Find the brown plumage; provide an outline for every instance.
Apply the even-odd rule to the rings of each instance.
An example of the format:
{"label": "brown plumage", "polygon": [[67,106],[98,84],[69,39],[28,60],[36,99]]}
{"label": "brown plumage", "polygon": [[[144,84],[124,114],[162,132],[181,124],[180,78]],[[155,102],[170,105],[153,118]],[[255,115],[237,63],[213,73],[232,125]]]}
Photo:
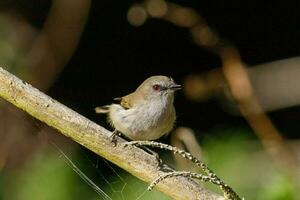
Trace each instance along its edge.
{"label": "brown plumage", "polygon": [[180,89],[180,85],[175,84],[172,78],[164,76],[152,76],[144,81],[134,92],[122,97],[113,99],[119,101],[118,105],[114,103],[113,104],[95,108],[96,113],[101,113],[108,114],[110,124],[117,130],[132,140],[155,140],[168,133],[172,130],[176,117],[175,109],[173,105],[174,91]]}

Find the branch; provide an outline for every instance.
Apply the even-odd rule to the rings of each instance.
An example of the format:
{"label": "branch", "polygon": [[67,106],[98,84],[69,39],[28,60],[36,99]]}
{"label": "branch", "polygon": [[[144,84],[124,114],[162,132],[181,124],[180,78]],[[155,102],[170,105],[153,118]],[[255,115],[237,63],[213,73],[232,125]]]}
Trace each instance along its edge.
{"label": "branch", "polygon": [[[168,174],[159,169],[157,161],[154,157],[142,150],[134,146],[130,146],[124,147],[124,139],[118,138],[117,146],[112,145],[110,140],[111,132],[93,122],[51,98],[30,85],[1,68],[0,69],[0,96],[13,104],[17,107],[25,111],[34,117],[57,129],[66,136],[122,168],[143,181],[151,182],[157,177]],[[175,199],[185,199],[190,200],[194,199],[203,200],[222,200],[224,198],[202,187],[191,179],[180,177],[172,177],[160,182],[157,186],[158,190]]]}

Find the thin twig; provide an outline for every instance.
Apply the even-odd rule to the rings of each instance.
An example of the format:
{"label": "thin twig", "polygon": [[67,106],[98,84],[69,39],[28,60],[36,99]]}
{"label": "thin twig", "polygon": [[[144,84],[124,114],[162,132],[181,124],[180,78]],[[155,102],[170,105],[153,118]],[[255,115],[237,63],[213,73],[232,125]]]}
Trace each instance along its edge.
{"label": "thin twig", "polygon": [[168,150],[175,154],[178,154],[184,158],[191,161],[192,162],[202,169],[207,175],[207,176],[202,175],[200,174],[189,172],[172,172],[162,175],[158,176],[158,178],[152,182],[148,189],[151,189],[161,181],[174,176],[178,176],[183,175],[181,176],[199,179],[203,181],[208,181],[220,187],[224,194],[224,197],[229,200],[241,200],[241,199],[238,195],[231,187],[226,184],[211,170],[209,168],[205,163],[199,160],[191,154],[180,149],[167,144],[160,143],[153,141],[132,141],[130,142],[125,143],[125,146],[131,145],[140,146],[147,146],[159,148],[166,150]]}

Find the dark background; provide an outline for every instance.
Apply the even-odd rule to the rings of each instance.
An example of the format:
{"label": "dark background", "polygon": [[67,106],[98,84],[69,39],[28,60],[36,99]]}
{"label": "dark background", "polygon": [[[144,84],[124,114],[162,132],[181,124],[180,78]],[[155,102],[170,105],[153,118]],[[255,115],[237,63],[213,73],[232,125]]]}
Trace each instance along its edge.
{"label": "dark background", "polygon": [[[105,117],[94,114],[93,108],[98,105],[109,104],[113,97],[121,96],[133,91],[147,77],[160,74],[173,77],[178,83],[182,83],[184,76],[193,73],[201,73],[220,66],[220,60],[216,55],[194,44],[187,29],[177,27],[164,21],[156,19],[149,20],[142,27],[133,27],[127,22],[126,13],[130,6],[138,1],[107,1],[93,0],[89,18],[78,48],[58,79],[49,90],[48,94],[91,119],[100,123],[105,124]],[[300,1],[292,0],[278,2],[274,1],[244,1],[232,0],[224,1],[208,0],[204,1],[192,0],[188,1],[178,0],[173,2],[196,9],[199,13],[220,36],[233,42],[239,50],[245,63],[253,65],[299,55],[300,45],[300,28],[299,24],[300,14]],[[220,129],[224,127],[243,127],[248,126],[241,117],[233,117],[225,112],[216,100],[212,100],[205,103],[197,104],[187,100],[180,91],[176,98],[176,105],[178,117],[177,126],[188,126],[202,133],[215,129]],[[46,0],[9,0],[0,2],[0,8],[13,10],[26,18],[37,27],[41,28],[52,1]],[[299,137],[300,125],[297,121],[300,116],[300,107],[294,107],[269,113],[275,125],[289,138]]]}

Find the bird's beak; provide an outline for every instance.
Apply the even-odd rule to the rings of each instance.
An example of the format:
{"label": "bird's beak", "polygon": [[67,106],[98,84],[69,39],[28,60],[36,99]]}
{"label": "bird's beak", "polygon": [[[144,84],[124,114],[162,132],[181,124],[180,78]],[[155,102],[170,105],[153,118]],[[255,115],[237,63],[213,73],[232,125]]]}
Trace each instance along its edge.
{"label": "bird's beak", "polygon": [[181,90],[182,89],[181,85],[175,84],[173,84],[169,86],[168,89],[175,91],[177,90]]}

